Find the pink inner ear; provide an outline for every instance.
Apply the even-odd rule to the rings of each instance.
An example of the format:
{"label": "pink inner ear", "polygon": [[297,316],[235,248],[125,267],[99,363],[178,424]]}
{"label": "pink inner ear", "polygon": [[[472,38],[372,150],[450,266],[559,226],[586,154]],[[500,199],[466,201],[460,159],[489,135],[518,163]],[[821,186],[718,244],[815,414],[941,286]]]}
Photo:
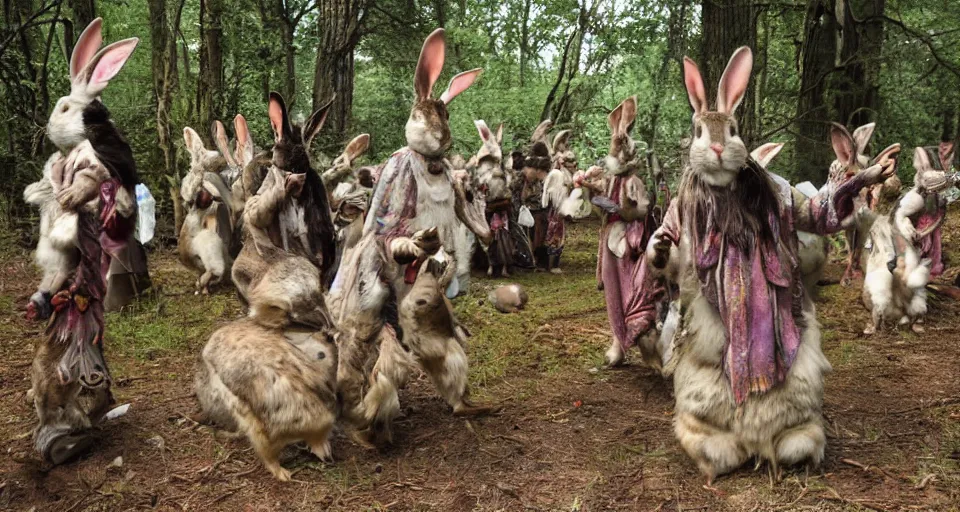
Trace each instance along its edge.
{"label": "pink inner ear", "polygon": [[477,78],[482,73],[482,69],[478,68],[476,69],[464,72],[457,75],[452,79],[450,84],[445,92],[441,95],[440,99],[443,103],[448,104],[457,96],[471,86]]}
{"label": "pink inner ear", "polygon": [[445,58],[445,33],[443,29],[437,29],[427,37],[422,48],[415,73],[415,89],[418,99],[430,98],[435,83],[441,73]]}
{"label": "pink inner ear", "polygon": [[685,85],[691,105],[694,109],[695,113],[699,114],[707,109],[707,101],[702,77],[696,64],[692,59],[684,56],[684,79]]}
{"label": "pink inner ear", "polygon": [[620,124],[620,120],[622,115],[624,104],[622,103],[612,111],[608,115],[608,124],[611,130],[612,134],[616,135],[618,132]]}
{"label": "pink inner ear", "polygon": [[102,18],[97,18],[90,23],[79,37],[72,53],[70,64],[70,75],[71,79],[75,79],[78,75],[89,62],[100,47],[102,43]]}
{"label": "pink inner ear", "polygon": [[731,58],[721,78],[718,91],[718,112],[731,114],[737,108],[742,100],[748,85],[753,63],[752,52],[749,47],[740,47]]}
{"label": "pink inner ear", "polygon": [[490,137],[491,134],[485,122],[481,121],[476,121],[475,124],[478,130],[480,136],[482,140],[487,141]]}
{"label": "pink inner ear", "polygon": [[138,39],[134,38],[113,44],[104,49],[102,57],[99,58],[88,82],[91,86],[104,84],[116,76],[136,47],[139,41]]}
{"label": "pink inner ear", "polygon": [[268,114],[275,136],[275,140],[278,141],[282,140],[283,132],[283,118],[284,116],[283,109],[279,102],[278,102],[271,97],[268,108]]}
{"label": "pink inner ear", "polygon": [[833,148],[838,159],[843,163],[848,165],[852,163],[853,159],[853,140],[846,130],[838,126],[834,126],[831,131],[831,140]]}
{"label": "pink inner ear", "polygon": [[622,117],[620,121],[620,131],[624,134],[628,133],[634,122],[636,117],[637,109],[636,96],[632,96],[623,101],[624,107]]}

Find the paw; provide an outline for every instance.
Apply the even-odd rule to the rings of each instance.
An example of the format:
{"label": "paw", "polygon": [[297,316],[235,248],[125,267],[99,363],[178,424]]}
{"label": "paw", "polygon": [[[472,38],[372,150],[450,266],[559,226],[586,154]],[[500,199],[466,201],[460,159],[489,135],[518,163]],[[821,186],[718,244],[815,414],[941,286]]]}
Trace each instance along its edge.
{"label": "paw", "polygon": [[614,342],[606,352],[604,358],[604,363],[607,368],[611,368],[621,366],[625,360],[625,353],[618,342]]}
{"label": "paw", "polygon": [[30,301],[27,306],[26,318],[29,320],[43,320],[49,318],[52,313],[51,294],[47,292],[41,292],[39,291],[31,296]]}
{"label": "paw", "polygon": [[282,482],[289,482],[291,479],[291,473],[287,470],[278,465],[274,468],[268,468],[273,476],[278,480]]}
{"label": "paw", "polygon": [[89,200],[85,191],[74,187],[68,187],[68,188],[61,190],[57,195],[58,202],[63,210],[70,211],[74,211]]}
{"label": "paw", "polygon": [[329,464],[334,462],[331,443],[328,440],[311,446],[311,451],[321,462]]}
{"label": "paw", "polygon": [[413,239],[404,237],[392,240],[390,244],[390,252],[397,263],[402,265],[410,263],[420,258],[423,254],[423,252]]}
{"label": "paw", "polygon": [[412,238],[413,242],[427,255],[433,255],[440,249],[441,245],[437,228],[433,227],[428,229],[422,230],[415,233]]}

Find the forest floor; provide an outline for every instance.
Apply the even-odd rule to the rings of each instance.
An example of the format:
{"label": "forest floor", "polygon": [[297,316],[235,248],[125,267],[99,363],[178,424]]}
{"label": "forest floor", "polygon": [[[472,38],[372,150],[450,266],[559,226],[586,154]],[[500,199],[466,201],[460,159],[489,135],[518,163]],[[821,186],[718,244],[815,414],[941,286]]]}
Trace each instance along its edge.
{"label": "forest floor", "polygon": [[[129,414],[106,424],[98,448],[80,460],[51,470],[34,459],[30,435],[36,415],[25,399],[33,348],[43,326],[24,320],[22,307],[39,279],[25,251],[0,257],[0,405],[6,417],[0,420],[0,509],[73,511],[145,509],[176,510],[573,510],[958,510],[960,488],[960,304],[933,299],[924,335],[888,329],[869,338],[860,334],[869,315],[859,301],[860,287],[825,286],[818,303],[824,349],[835,370],[827,378],[824,411],[829,445],[821,471],[788,470],[781,482],[771,485],[765,469],[754,470],[752,464],[715,482],[718,492],[705,490],[703,477],[675,441],[672,428],[672,384],[635,362],[618,370],[597,370],[610,338],[603,297],[595,285],[596,225],[584,222],[571,228],[562,276],[529,272],[514,278],[530,292],[529,308],[517,315],[498,315],[484,299],[489,288],[506,280],[474,275],[469,294],[456,300],[459,317],[473,333],[469,349],[474,397],[505,406],[498,416],[467,420],[455,418],[423,377],[400,393],[405,415],[397,424],[395,444],[378,452],[363,450],[338,433],[333,441],[336,463],[323,465],[305,450],[288,447],[282,460],[294,473],[295,482],[280,484],[265,471],[245,439],[227,440],[188,419],[198,406],[192,392],[194,365],[204,342],[216,328],[242,315],[232,288],[207,297],[192,294],[193,276],[177,264],[171,248],[151,254],[155,293],[121,313],[108,315],[106,349],[118,403],[132,403]],[[953,263],[960,262],[960,212],[951,211],[945,244]],[[834,260],[827,274],[836,281],[842,268]]]}

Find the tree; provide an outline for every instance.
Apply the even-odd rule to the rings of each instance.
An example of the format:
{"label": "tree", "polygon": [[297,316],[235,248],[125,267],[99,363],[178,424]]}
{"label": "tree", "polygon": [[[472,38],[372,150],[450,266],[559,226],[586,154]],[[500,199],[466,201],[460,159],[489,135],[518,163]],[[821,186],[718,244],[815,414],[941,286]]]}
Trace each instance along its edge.
{"label": "tree", "polygon": [[837,75],[837,81],[833,85],[835,93],[834,102],[838,117],[837,121],[850,126],[860,126],[874,120],[880,105],[879,85],[883,31],[883,22],[881,18],[885,7],[885,0],[838,0],[836,4],[836,14],[840,32],[840,46],[838,50],[838,62],[844,73]]}
{"label": "tree", "polygon": [[79,37],[81,31],[93,21],[96,17],[95,0],[69,0],[69,5],[73,15],[72,21],[64,21],[64,34],[66,55],[71,56],[75,39]]}
{"label": "tree", "polygon": [[221,116],[222,105],[223,79],[222,19],[223,9],[223,0],[200,0],[200,21],[201,43],[200,48],[196,111],[198,118],[198,124],[201,128],[201,133],[206,133],[211,126],[213,121]]}
{"label": "tree", "polygon": [[[152,0],[149,4],[151,35],[151,67],[153,78],[154,96],[156,105],[157,141],[164,174],[175,177],[175,155],[171,127],[172,93],[176,84],[176,40],[168,22],[167,0]],[[179,25],[179,16],[182,11],[178,10],[175,25]]]}
{"label": "tree", "polygon": [[[757,26],[756,9],[754,0],[703,0],[701,16],[702,20],[702,52],[700,69],[707,87],[716,87],[730,57],[736,49],[742,46],[748,46],[757,51]],[[755,144],[755,87],[748,87],[742,103],[737,113],[740,134],[749,147]]]}
{"label": "tree", "polygon": [[834,0],[808,0],[801,54],[801,83],[797,106],[797,132],[795,136],[796,153],[801,156],[797,161],[797,170],[794,177],[798,182],[808,180],[817,185],[823,184],[826,180],[828,168],[832,159],[827,148],[831,115],[826,96],[831,76],[834,72],[837,47],[837,34],[838,26],[833,8]]}
{"label": "tree", "polygon": [[326,103],[336,92],[337,96],[327,118],[325,131],[330,139],[339,141],[345,138],[351,120],[355,74],[354,69],[354,51],[361,37],[361,27],[367,15],[365,0],[319,0],[318,28],[320,41],[315,65],[312,100],[314,111]]}

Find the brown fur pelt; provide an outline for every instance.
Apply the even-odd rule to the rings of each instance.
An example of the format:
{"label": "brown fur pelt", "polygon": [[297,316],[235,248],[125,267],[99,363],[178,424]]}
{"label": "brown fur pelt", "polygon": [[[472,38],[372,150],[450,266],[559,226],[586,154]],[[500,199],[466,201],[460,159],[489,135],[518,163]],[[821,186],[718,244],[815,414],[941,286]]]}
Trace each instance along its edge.
{"label": "brown fur pelt", "polygon": [[[711,227],[715,228],[726,240],[747,253],[754,247],[758,235],[761,242],[769,242],[775,247],[779,244],[768,220],[772,217],[780,224],[781,212],[778,188],[762,167],[750,158],[738,174],[734,182],[726,187],[714,187],[703,181],[699,174],[688,169],[685,173],[678,190],[678,207],[686,225],[696,230],[691,232],[700,241],[710,234],[706,231]],[[789,248],[795,244],[783,244]]]}

